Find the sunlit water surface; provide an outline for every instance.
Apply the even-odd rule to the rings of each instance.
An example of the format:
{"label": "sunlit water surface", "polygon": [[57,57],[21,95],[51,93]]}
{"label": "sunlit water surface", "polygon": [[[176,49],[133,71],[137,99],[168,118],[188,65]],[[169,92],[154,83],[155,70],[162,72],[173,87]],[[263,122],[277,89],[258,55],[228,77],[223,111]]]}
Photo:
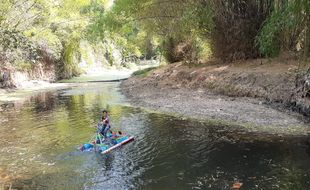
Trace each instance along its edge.
{"label": "sunlit water surface", "polygon": [[[7,104],[1,105],[0,119],[0,169],[10,175],[16,177],[11,188],[20,189],[160,189],[231,189],[233,182],[243,182],[242,189],[296,189],[301,190],[310,188],[310,137],[271,137],[260,134],[248,134],[244,132],[235,130],[230,126],[225,126],[156,113],[152,113],[141,109],[129,106],[119,91],[119,83],[90,83],[78,85],[70,89],[44,93],[38,95],[23,103]],[[110,112],[112,129],[120,130],[135,136],[135,141],[124,146],[105,156],[90,152],[80,152],[75,148],[80,144],[89,140],[95,131],[91,126],[95,125],[100,116],[100,111],[106,107]]]}

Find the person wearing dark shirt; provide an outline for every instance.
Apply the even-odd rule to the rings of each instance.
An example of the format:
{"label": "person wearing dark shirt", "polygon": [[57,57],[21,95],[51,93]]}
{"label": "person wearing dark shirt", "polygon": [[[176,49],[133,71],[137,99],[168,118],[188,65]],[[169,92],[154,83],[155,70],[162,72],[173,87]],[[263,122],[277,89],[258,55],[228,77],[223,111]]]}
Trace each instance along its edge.
{"label": "person wearing dark shirt", "polygon": [[103,114],[101,118],[101,122],[102,126],[100,133],[106,138],[107,133],[110,129],[111,128],[109,120],[109,116],[107,110],[103,110],[102,113]]}

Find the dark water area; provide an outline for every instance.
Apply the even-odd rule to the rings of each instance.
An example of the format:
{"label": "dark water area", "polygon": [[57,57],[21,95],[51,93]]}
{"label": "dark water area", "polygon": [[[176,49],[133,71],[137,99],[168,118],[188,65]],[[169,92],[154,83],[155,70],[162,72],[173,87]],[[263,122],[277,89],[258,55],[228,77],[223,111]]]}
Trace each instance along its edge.
{"label": "dark water area", "polygon": [[[306,190],[310,189],[310,137],[304,136],[295,137],[248,133],[235,129],[231,126],[217,124],[152,112],[130,106],[119,91],[119,83],[91,83],[64,90],[45,92],[31,98],[27,102],[21,103],[2,104],[0,114],[0,170],[6,174],[12,176],[12,189],[85,189],[89,190],[104,189],[215,189],[223,190],[230,189],[235,181],[243,183],[241,189],[291,189]],[[106,155],[102,155],[92,152],[81,152],[77,150],[78,145],[88,141],[96,131],[93,127],[100,117],[100,111],[105,108],[109,110],[113,130],[120,130],[136,137],[134,141]]]}

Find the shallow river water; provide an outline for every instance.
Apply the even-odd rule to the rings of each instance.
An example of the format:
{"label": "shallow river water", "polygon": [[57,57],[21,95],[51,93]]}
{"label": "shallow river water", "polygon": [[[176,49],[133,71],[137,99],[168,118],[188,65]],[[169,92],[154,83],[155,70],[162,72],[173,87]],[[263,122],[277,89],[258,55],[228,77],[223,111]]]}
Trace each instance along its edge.
{"label": "shallow river water", "polygon": [[[304,136],[296,137],[271,136],[264,134],[247,133],[236,129],[232,126],[223,125],[205,121],[191,120],[181,117],[167,115],[130,106],[119,90],[119,83],[83,83],[69,89],[41,93],[22,103],[9,103],[1,105],[0,114],[0,172],[12,177],[12,189],[160,189],[231,189],[233,183],[238,182],[244,183],[240,189],[294,189],[303,190],[310,189],[310,137]],[[76,149],[78,145],[88,141],[95,131],[92,127],[96,124],[100,116],[100,109],[109,109],[111,119],[112,129],[121,130],[136,137],[134,141],[104,156],[91,152],[81,152]]]}

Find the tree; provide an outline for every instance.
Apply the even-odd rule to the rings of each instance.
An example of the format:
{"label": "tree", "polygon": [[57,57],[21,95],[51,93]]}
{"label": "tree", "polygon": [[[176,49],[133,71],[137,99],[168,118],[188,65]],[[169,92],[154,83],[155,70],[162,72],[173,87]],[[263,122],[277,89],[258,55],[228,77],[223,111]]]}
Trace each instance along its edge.
{"label": "tree", "polygon": [[260,52],[265,56],[270,57],[277,56],[281,50],[299,51],[303,52],[304,60],[309,56],[309,34],[310,2],[307,0],[278,0],[273,5],[273,10],[270,16],[266,20],[257,38],[257,42]]}

